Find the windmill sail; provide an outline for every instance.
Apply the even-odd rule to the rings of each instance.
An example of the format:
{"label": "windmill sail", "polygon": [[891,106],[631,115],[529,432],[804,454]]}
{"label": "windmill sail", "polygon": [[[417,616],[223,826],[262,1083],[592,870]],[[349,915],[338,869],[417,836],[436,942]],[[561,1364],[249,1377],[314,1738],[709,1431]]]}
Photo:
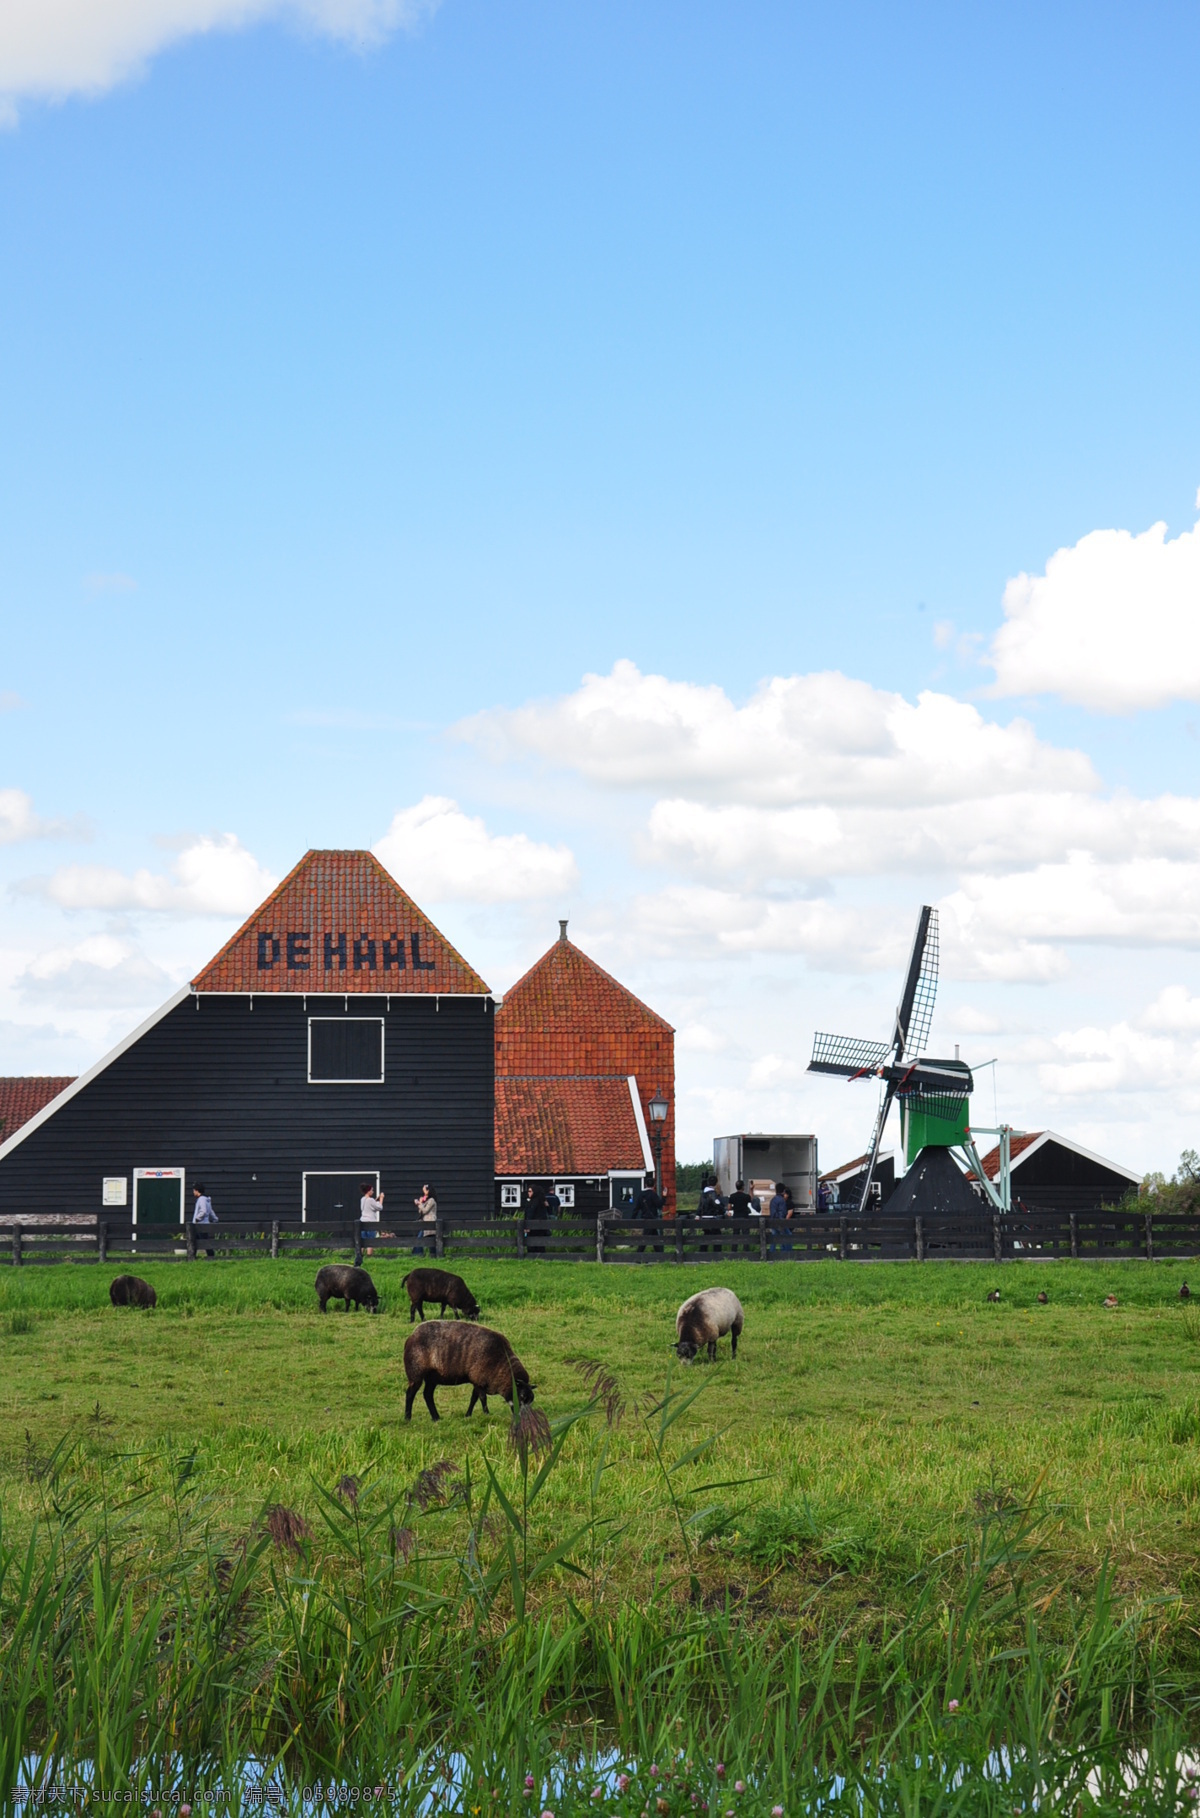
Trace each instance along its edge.
{"label": "windmill sail", "polygon": [[919,1056],[928,1039],[937,992],[939,955],[938,913],[932,906],[923,906],[920,911],[904,987],[897,1010],[893,1041],[897,1062],[906,1055]]}

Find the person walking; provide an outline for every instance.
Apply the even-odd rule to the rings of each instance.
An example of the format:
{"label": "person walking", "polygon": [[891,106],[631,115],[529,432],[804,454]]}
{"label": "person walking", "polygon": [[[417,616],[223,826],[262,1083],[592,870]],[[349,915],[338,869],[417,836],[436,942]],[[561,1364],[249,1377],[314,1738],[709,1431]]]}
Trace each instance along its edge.
{"label": "person walking", "polygon": [[[207,1193],[203,1183],[196,1183],[193,1188],[194,1203],[193,1208],[193,1227],[211,1227],[219,1222],[210,1197]],[[212,1259],[215,1255],[214,1248],[206,1247],[205,1254]]]}
{"label": "person walking", "polygon": [[436,1224],[438,1213],[438,1206],[429,1184],[424,1183],[420,1194],[414,1201],[419,1217],[417,1235],[418,1241],[411,1252],[415,1255],[426,1254],[425,1247],[426,1242],[431,1246],[429,1253],[436,1254]]}

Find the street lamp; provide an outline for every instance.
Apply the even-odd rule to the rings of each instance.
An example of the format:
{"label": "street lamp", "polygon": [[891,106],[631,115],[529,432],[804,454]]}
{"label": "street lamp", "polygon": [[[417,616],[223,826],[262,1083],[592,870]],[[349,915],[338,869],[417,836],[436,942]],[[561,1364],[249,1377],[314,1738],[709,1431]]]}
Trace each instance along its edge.
{"label": "street lamp", "polygon": [[669,1102],[661,1088],[657,1088],[655,1094],[649,1102],[648,1109],[653,1129],[653,1136],[655,1148],[655,1191],[661,1198],[662,1184],[662,1168],[661,1157],[663,1134],[663,1128],[669,1108]]}

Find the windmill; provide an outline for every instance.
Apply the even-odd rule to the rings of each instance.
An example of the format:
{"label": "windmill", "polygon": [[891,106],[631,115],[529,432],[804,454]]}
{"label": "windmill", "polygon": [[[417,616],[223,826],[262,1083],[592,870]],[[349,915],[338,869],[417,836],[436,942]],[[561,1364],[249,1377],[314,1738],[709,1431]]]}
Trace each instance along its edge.
{"label": "windmill", "polygon": [[865,1171],[859,1211],[866,1211],[885,1125],[894,1100],[899,1099],[908,1174],[896,1194],[912,1197],[923,1188],[950,1210],[978,1210],[978,1201],[949,1154],[955,1148],[962,1152],[987,1198],[1001,1211],[1009,1209],[1008,1157],[1010,1131],[1001,1129],[1001,1181],[998,1189],[985,1175],[969,1126],[969,1099],[974,1083],[970,1068],[963,1061],[927,1058],[923,1053],[931,1025],[938,983],[939,941],[937,910],[922,906],[891,1036],[883,1043],[816,1032],[808,1071],[849,1079],[879,1079],[883,1086]]}

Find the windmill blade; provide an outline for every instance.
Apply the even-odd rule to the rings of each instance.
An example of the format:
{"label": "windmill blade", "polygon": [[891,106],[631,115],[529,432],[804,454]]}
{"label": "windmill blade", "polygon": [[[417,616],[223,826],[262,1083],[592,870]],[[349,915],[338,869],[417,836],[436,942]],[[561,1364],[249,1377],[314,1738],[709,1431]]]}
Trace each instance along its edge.
{"label": "windmill blade", "polygon": [[895,1082],[889,1081],[882,1095],[873,1133],[869,1156],[864,1175],[864,1180],[858,1209],[860,1216],[866,1213],[879,1150],[889,1110],[896,1092]]}
{"label": "windmill blade", "polygon": [[921,908],[904,986],[896,1014],[893,1044],[896,1061],[902,1060],[905,1054],[919,1055],[928,1038],[937,991],[939,952],[938,913],[933,907],[926,905]]}
{"label": "windmill blade", "polygon": [[875,1071],[888,1057],[891,1044],[837,1036],[817,1031],[814,1035],[813,1053],[807,1070],[848,1078]]}

